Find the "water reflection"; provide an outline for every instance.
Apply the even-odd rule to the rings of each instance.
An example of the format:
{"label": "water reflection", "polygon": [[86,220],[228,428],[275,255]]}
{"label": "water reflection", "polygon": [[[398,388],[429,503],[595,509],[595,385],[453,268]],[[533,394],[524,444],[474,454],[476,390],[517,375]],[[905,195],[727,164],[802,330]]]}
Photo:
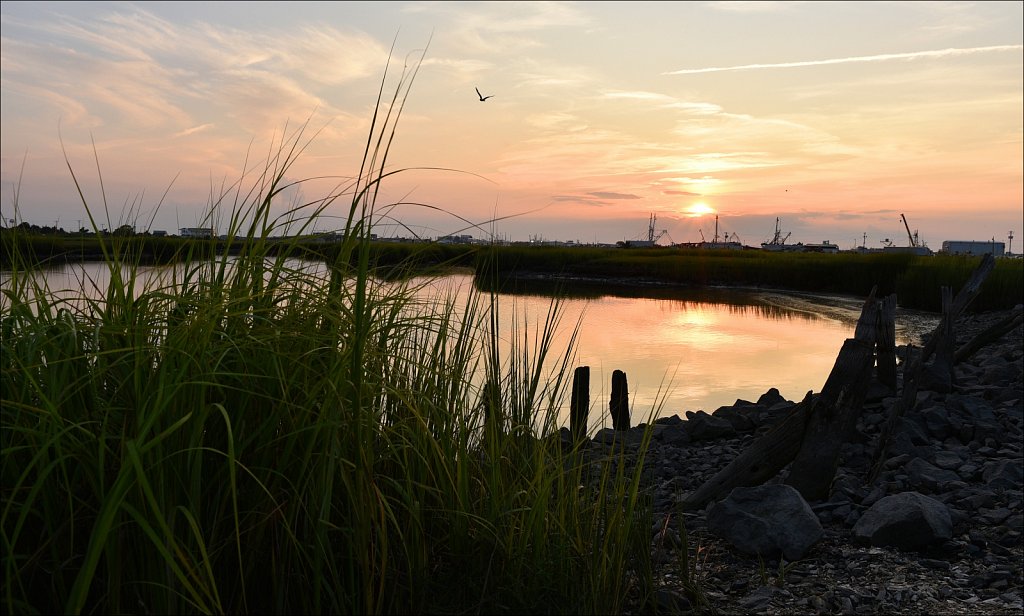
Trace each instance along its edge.
{"label": "water reflection", "polygon": [[[701,409],[709,412],[740,399],[753,400],[773,386],[787,398],[799,401],[808,390],[820,390],[845,339],[851,336],[863,300],[838,297],[804,297],[781,293],[661,287],[630,287],[574,281],[569,295],[566,283],[535,281],[504,286],[498,294],[500,336],[507,342],[526,323],[531,331],[543,324],[554,292],[561,299],[563,311],[562,327],[555,339],[555,353],[567,348],[574,323],[580,321],[574,366],[591,366],[592,426],[610,425],[607,408],[613,370],[622,370],[627,374],[634,424],[651,413],[666,415]],[[111,273],[104,263],[82,263],[38,273],[52,291],[74,303],[104,297]],[[469,274],[454,274],[429,281],[420,278],[410,281],[424,302],[454,294],[458,306],[464,306],[465,297],[482,286]],[[144,288],[165,287],[183,272],[181,266],[138,267],[134,287],[137,294]],[[323,264],[296,261],[293,266],[315,276]],[[897,344],[905,343],[907,336],[898,318]],[[0,274],[0,288],[9,284],[10,274]],[[562,415],[568,417],[568,395]]]}
{"label": "water reflection", "polygon": [[[835,296],[804,296],[786,293],[713,288],[696,289],[665,286],[642,286],[599,284],[588,281],[548,281],[536,279],[502,283],[500,293],[518,297],[521,303],[537,302],[546,306],[551,294],[560,296],[565,306],[567,322],[584,316],[578,339],[578,365],[591,365],[591,400],[595,411],[606,416],[612,371],[623,370],[628,377],[634,423],[647,414],[670,415],[691,410],[711,411],[740,399],[755,400],[771,387],[777,387],[784,397],[799,401],[808,390],[821,390],[844,340],[852,335],[864,300]],[[908,341],[904,328],[898,326],[897,344]],[[610,425],[610,418],[604,417],[601,425]],[[491,286],[475,281],[478,289]]]}

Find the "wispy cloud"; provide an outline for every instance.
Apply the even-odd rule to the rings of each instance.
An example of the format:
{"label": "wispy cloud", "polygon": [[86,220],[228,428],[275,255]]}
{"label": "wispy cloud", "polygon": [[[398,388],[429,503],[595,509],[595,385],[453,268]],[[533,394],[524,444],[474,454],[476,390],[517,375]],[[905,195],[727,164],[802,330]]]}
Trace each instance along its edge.
{"label": "wispy cloud", "polygon": [[662,73],[666,75],[678,75],[780,68],[792,68],[857,63],[880,62],[894,60],[912,60],[930,58],[952,57],[982,53],[1014,51],[1024,50],[1024,45],[999,45],[970,48],[953,48],[902,53],[847,57],[795,62],[741,65],[726,67],[710,67],[691,69],[683,69]]}
{"label": "wispy cloud", "polygon": [[603,98],[615,99],[638,100],[660,102],[671,102],[676,99],[664,94],[646,91],[610,91],[602,94]]}
{"label": "wispy cloud", "polygon": [[754,1],[727,1],[709,2],[708,6],[715,9],[729,12],[740,13],[758,13],[773,12],[791,9],[794,5],[805,4],[802,2],[783,2],[768,0],[756,0]]}
{"label": "wispy cloud", "polygon": [[601,207],[609,205],[606,200],[582,195],[554,195],[549,198],[554,202],[563,203],[577,204],[595,207]]}
{"label": "wispy cloud", "polygon": [[[104,124],[138,132],[139,126],[148,131],[162,130],[172,137],[186,136],[203,128],[211,114],[225,112],[250,131],[259,131],[290,118],[302,118],[319,109],[328,116],[345,115],[325,101],[325,94],[338,86],[377,74],[387,55],[387,49],[365,33],[322,26],[306,26],[291,34],[226,29],[199,22],[184,24],[173,23],[141,9],[131,7],[86,20],[65,17],[47,22],[39,20],[14,23],[31,39],[52,39],[59,43],[22,43],[12,46],[4,39],[4,87],[24,91],[50,91],[41,98],[55,104],[67,118],[91,119],[91,125]],[[56,92],[75,92],[74,105]]]}
{"label": "wispy cloud", "polygon": [[619,200],[622,199],[628,200],[639,199],[640,197],[634,194],[628,194],[612,192],[595,191],[587,193],[588,194],[601,199]]}
{"label": "wispy cloud", "polygon": [[488,53],[506,54],[544,46],[539,37],[540,31],[560,27],[585,27],[591,23],[591,18],[574,3],[556,2],[517,2],[461,3],[417,2],[404,5],[403,11],[417,16],[426,15],[432,19],[448,22],[447,35],[465,54]]}

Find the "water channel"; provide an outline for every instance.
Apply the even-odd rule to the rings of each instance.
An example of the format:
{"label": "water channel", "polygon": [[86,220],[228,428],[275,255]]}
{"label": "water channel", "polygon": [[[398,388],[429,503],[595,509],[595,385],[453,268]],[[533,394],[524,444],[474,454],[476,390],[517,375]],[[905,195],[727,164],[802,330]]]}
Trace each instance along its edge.
{"label": "water channel", "polygon": [[[651,415],[668,416],[699,410],[711,411],[740,399],[753,401],[773,386],[787,399],[798,400],[809,390],[821,390],[844,340],[851,336],[864,298],[813,296],[760,290],[652,288],[581,283],[558,286],[563,315],[553,351],[564,352],[575,324],[580,323],[572,366],[591,366],[591,428],[611,425],[607,410],[613,370],[626,372],[634,424]],[[510,337],[513,319],[531,330],[540,328],[553,298],[551,284],[540,289],[528,287],[497,294],[502,338]],[[68,298],[83,294],[100,297],[110,274],[104,263],[79,263],[44,271],[48,288]],[[472,274],[455,272],[422,285],[420,292],[426,298],[453,293],[461,300],[474,290]],[[897,316],[897,345],[916,340],[934,319],[931,315],[902,311]],[[137,292],[149,277],[166,275],[170,267],[139,267]],[[10,273],[0,273],[0,289],[8,284]]]}

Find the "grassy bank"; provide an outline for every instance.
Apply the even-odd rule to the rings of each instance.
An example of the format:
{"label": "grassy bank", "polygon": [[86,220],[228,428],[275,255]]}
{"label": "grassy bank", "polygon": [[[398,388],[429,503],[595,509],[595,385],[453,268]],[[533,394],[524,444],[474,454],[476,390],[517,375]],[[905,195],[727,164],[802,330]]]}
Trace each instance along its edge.
{"label": "grassy bank", "polygon": [[[940,309],[940,286],[950,286],[956,293],[980,261],[980,257],[945,256],[919,257],[903,254],[854,254],[774,253],[759,251],[714,251],[706,250],[528,247],[496,247],[486,256],[495,260],[499,280],[512,278],[523,273],[618,279],[625,281],[644,280],[697,287],[710,285],[759,287],[821,293],[834,293],[865,297],[876,284],[881,294],[896,293],[901,307],[935,311]],[[971,309],[979,311],[1011,308],[1024,301],[1024,259],[998,259],[995,268]]]}
{"label": "grassy bank", "polygon": [[[520,613],[608,613],[650,596],[650,509],[638,486],[640,469],[624,474],[625,464],[593,466],[564,442],[553,424],[572,370],[572,350],[550,347],[560,316],[556,302],[544,323],[519,325],[510,351],[499,351],[495,298],[476,294],[463,306],[446,296],[419,303],[408,283],[380,282],[368,232],[378,208],[372,195],[384,175],[387,148],[412,76],[403,74],[391,102],[379,100],[362,173],[348,192],[346,234],[323,275],[290,265],[307,250],[299,241],[275,242],[271,202],[304,142],[301,130],[280,144],[261,177],[243,179],[255,188],[230,218],[231,259],[223,253],[185,253],[171,278],[134,291],[143,251],[131,238],[100,237],[100,250],[111,271],[105,297],[82,304],[61,300],[34,275],[33,257],[12,242],[0,316],[2,439],[3,606],[8,613]],[[312,221],[342,195],[330,195],[277,219]]]}
{"label": "grassy bank", "polygon": [[[920,257],[906,254],[854,254],[773,253],[758,251],[726,251],[617,248],[449,245],[429,242],[401,243],[370,241],[369,260],[379,273],[424,272],[450,266],[475,267],[502,282],[523,274],[649,281],[688,286],[744,286],[864,296],[877,284],[881,293],[896,292],[902,307],[938,312],[941,285],[959,289],[979,262],[981,257],[943,256]],[[11,255],[14,250],[38,263],[102,257],[101,238],[66,238],[29,235],[6,229],[0,236],[1,255]],[[140,263],[166,263],[184,260],[188,255],[237,253],[240,245],[223,240],[194,240],[140,236],[130,245]],[[1008,309],[1024,301],[1024,259],[1000,259],[972,309],[978,311]],[[345,249],[343,242],[324,242],[311,238],[268,239],[267,249],[270,256],[282,251],[312,259],[335,262]],[[9,261],[3,256],[0,265]]]}

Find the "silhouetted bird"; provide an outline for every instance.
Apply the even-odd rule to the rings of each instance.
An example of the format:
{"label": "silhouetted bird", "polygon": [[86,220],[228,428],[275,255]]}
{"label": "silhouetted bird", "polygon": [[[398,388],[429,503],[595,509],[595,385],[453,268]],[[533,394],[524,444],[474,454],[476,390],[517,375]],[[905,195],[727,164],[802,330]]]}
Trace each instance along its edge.
{"label": "silhouetted bird", "polygon": [[483,96],[480,92],[478,88],[475,88],[476,92],[478,95],[480,102],[483,102],[492,97],[493,97],[493,95]]}

